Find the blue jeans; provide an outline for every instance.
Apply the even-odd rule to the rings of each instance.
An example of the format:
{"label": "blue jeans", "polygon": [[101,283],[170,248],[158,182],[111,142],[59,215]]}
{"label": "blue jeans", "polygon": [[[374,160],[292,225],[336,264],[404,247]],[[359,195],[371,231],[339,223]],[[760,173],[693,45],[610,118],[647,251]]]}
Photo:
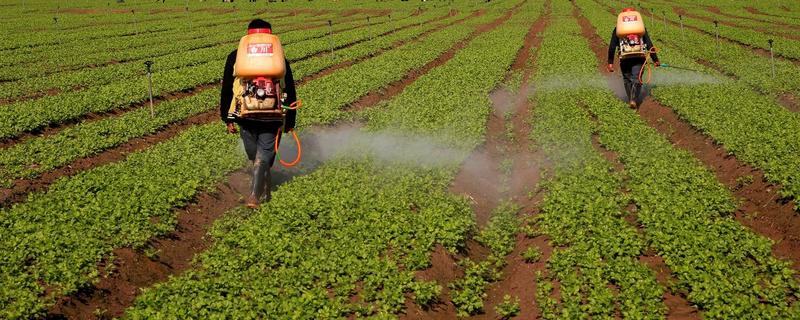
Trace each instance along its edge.
{"label": "blue jeans", "polygon": [[620,67],[623,77],[624,85],[626,92],[629,101],[634,100],[638,101],[641,92],[642,84],[639,80],[639,74],[643,67],[645,60],[643,59],[631,58],[620,61]]}
{"label": "blue jeans", "polygon": [[282,122],[245,122],[243,121],[239,123],[240,131],[240,135],[243,142],[245,151],[249,160],[255,163],[263,161],[268,162],[270,168],[274,164],[275,156],[275,142],[276,136],[281,127]]}

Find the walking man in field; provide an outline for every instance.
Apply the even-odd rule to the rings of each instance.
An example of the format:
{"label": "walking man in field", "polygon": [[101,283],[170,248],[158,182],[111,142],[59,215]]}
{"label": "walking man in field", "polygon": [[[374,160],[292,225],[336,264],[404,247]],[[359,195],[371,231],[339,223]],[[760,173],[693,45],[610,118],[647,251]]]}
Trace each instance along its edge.
{"label": "walking man in field", "polygon": [[650,37],[643,24],[641,15],[632,8],[625,8],[618,18],[617,25],[612,32],[611,38],[608,51],[608,59],[607,72],[614,72],[614,62],[615,56],[619,51],[620,57],[620,68],[622,72],[624,85],[630,107],[634,109],[638,107],[638,99],[643,85],[641,80],[642,70],[646,62],[649,54],[656,67],[660,66],[660,62],[656,53]]}
{"label": "walking man in field", "polygon": [[[234,66],[236,62],[238,49],[228,54],[223,76],[220,103],[220,114],[222,121],[226,122],[227,130],[230,134],[240,133],[246,154],[252,165],[252,182],[249,194],[245,201],[246,206],[250,208],[257,208],[262,200],[269,201],[271,197],[271,175],[270,170],[275,160],[275,140],[283,125],[283,132],[290,132],[295,126],[296,110],[286,110],[285,119],[279,118],[231,118],[229,111],[234,97]],[[292,104],[297,100],[294,80],[288,60],[282,57],[285,62],[285,75],[281,81],[286,104]],[[248,34],[255,32],[267,32],[271,34],[271,25],[264,20],[256,19],[248,24]]]}

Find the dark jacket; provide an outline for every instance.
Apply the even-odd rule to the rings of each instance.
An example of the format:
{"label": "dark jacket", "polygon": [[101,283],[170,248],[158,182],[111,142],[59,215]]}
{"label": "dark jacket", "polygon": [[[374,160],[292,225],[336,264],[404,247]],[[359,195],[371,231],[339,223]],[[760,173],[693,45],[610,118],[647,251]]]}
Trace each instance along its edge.
{"label": "dark jacket", "polygon": [[[620,41],[617,35],[616,27],[612,30],[612,35],[608,51],[608,64],[613,64],[616,52],[619,46]],[[648,32],[646,30],[642,40],[647,46],[648,50],[654,47]],[[656,53],[651,53],[652,60],[655,62],[659,62],[659,60]]]}
{"label": "dark jacket", "polygon": [[[220,97],[220,115],[223,122],[232,122],[227,117],[228,113],[233,97],[233,89],[234,77],[233,72],[238,50],[233,50],[228,56],[226,62],[222,81],[222,85]],[[286,73],[284,79],[284,91],[287,95],[287,104],[294,103],[297,99],[296,89],[290,65],[288,60],[286,60]],[[285,130],[294,128],[296,121],[296,110],[288,110],[286,114],[286,119]],[[247,120],[246,121],[251,122],[255,120]],[[241,122],[245,120],[235,120]]]}

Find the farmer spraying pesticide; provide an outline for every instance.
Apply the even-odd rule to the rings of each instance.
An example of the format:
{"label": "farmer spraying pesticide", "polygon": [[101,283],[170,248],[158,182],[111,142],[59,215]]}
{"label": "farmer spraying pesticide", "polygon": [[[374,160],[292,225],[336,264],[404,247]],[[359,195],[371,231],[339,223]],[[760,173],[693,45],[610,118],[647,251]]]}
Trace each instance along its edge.
{"label": "farmer spraying pesticide", "polygon": [[614,72],[614,59],[617,52],[619,52],[620,60],[620,66],[623,76],[624,85],[630,107],[634,109],[638,107],[638,100],[643,83],[649,82],[649,76],[643,77],[647,66],[651,59],[656,68],[661,65],[657,55],[657,51],[653,44],[645,27],[640,13],[631,8],[626,8],[619,14],[616,26],[612,33],[608,51],[608,72]]}
{"label": "farmer spraying pesticide", "polygon": [[285,58],[281,44],[277,36],[272,34],[271,25],[264,20],[255,19],[248,26],[247,34],[240,40],[239,47],[228,55],[223,75],[220,105],[220,116],[226,124],[228,133],[234,134],[239,131],[248,158],[252,164],[252,182],[249,195],[245,201],[246,207],[257,208],[262,200],[270,201],[271,174],[270,170],[275,160],[281,132],[286,133],[292,132],[299,145],[296,134],[293,130],[296,118],[296,110],[300,104],[297,99],[294,81],[289,63]]}

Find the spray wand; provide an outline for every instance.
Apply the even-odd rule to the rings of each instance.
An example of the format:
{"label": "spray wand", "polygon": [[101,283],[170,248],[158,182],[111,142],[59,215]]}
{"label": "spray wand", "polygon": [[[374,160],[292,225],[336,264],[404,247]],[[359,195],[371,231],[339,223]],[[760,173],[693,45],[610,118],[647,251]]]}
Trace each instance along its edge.
{"label": "spray wand", "polygon": [[696,70],[694,69],[677,66],[675,66],[668,64],[663,63],[662,62],[661,67],[665,68],[669,68],[683,70],[697,72],[702,73],[702,71]]}

